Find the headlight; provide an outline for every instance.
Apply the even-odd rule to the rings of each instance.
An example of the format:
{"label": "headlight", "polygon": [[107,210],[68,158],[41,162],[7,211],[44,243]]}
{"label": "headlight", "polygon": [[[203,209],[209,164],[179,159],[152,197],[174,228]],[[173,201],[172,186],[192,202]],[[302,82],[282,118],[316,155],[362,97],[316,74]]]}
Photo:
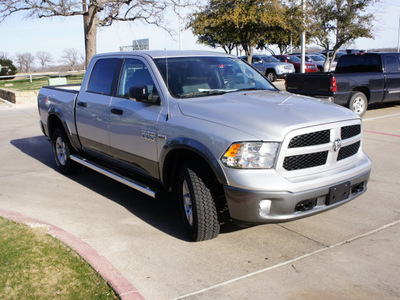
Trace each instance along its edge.
{"label": "headlight", "polygon": [[242,143],[236,143],[232,144],[229,148],[224,154],[221,159],[224,164],[229,167],[238,168],[264,168],[269,169],[274,166],[276,154],[280,143],[260,142],[244,142]]}

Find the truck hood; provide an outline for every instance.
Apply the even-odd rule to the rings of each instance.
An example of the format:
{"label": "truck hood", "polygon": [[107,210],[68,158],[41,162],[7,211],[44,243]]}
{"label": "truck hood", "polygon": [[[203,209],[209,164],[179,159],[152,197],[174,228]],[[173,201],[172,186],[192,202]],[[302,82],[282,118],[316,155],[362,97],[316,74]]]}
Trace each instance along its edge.
{"label": "truck hood", "polygon": [[352,119],[359,119],[357,115],[348,109],[325,101],[280,91],[247,91],[245,92],[236,92],[219,95],[186,99],[180,100],[178,104],[183,115],[190,117],[201,119],[236,129],[249,134],[258,139],[266,141],[282,141],[285,135],[292,130],[317,125]]}

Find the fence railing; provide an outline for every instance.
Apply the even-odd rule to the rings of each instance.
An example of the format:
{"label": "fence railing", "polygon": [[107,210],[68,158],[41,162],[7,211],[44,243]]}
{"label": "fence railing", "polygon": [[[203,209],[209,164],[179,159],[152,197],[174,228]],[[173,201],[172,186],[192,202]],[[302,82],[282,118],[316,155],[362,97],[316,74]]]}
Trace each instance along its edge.
{"label": "fence railing", "polygon": [[63,71],[55,72],[35,73],[24,74],[10,75],[4,76],[0,76],[0,79],[14,78],[17,77],[29,77],[31,84],[32,82],[33,77],[46,76],[54,76],[59,77],[67,75],[76,75],[83,74],[86,72],[83,70],[79,70],[81,71],[69,71],[61,72]]}

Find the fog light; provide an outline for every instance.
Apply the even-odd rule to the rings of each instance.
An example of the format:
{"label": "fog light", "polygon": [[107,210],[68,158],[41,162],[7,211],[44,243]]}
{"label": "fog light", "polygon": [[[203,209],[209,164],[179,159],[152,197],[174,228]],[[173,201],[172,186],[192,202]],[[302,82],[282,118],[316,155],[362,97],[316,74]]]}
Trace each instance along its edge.
{"label": "fog light", "polygon": [[261,200],[259,203],[259,215],[263,217],[269,216],[268,215],[270,211],[271,205],[271,200]]}

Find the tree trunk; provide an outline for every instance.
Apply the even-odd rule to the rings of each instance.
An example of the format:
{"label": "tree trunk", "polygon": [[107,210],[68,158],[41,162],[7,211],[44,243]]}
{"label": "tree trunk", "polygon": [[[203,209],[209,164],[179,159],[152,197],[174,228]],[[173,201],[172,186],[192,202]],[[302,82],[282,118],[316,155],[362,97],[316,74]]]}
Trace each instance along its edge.
{"label": "tree trunk", "polygon": [[89,63],[92,57],[96,54],[97,48],[97,28],[98,24],[97,11],[95,6],[91,5],[89,5],[88,10],[86,15],[84,15],[84,24],[85,46],[85,68],[87,69]]}

